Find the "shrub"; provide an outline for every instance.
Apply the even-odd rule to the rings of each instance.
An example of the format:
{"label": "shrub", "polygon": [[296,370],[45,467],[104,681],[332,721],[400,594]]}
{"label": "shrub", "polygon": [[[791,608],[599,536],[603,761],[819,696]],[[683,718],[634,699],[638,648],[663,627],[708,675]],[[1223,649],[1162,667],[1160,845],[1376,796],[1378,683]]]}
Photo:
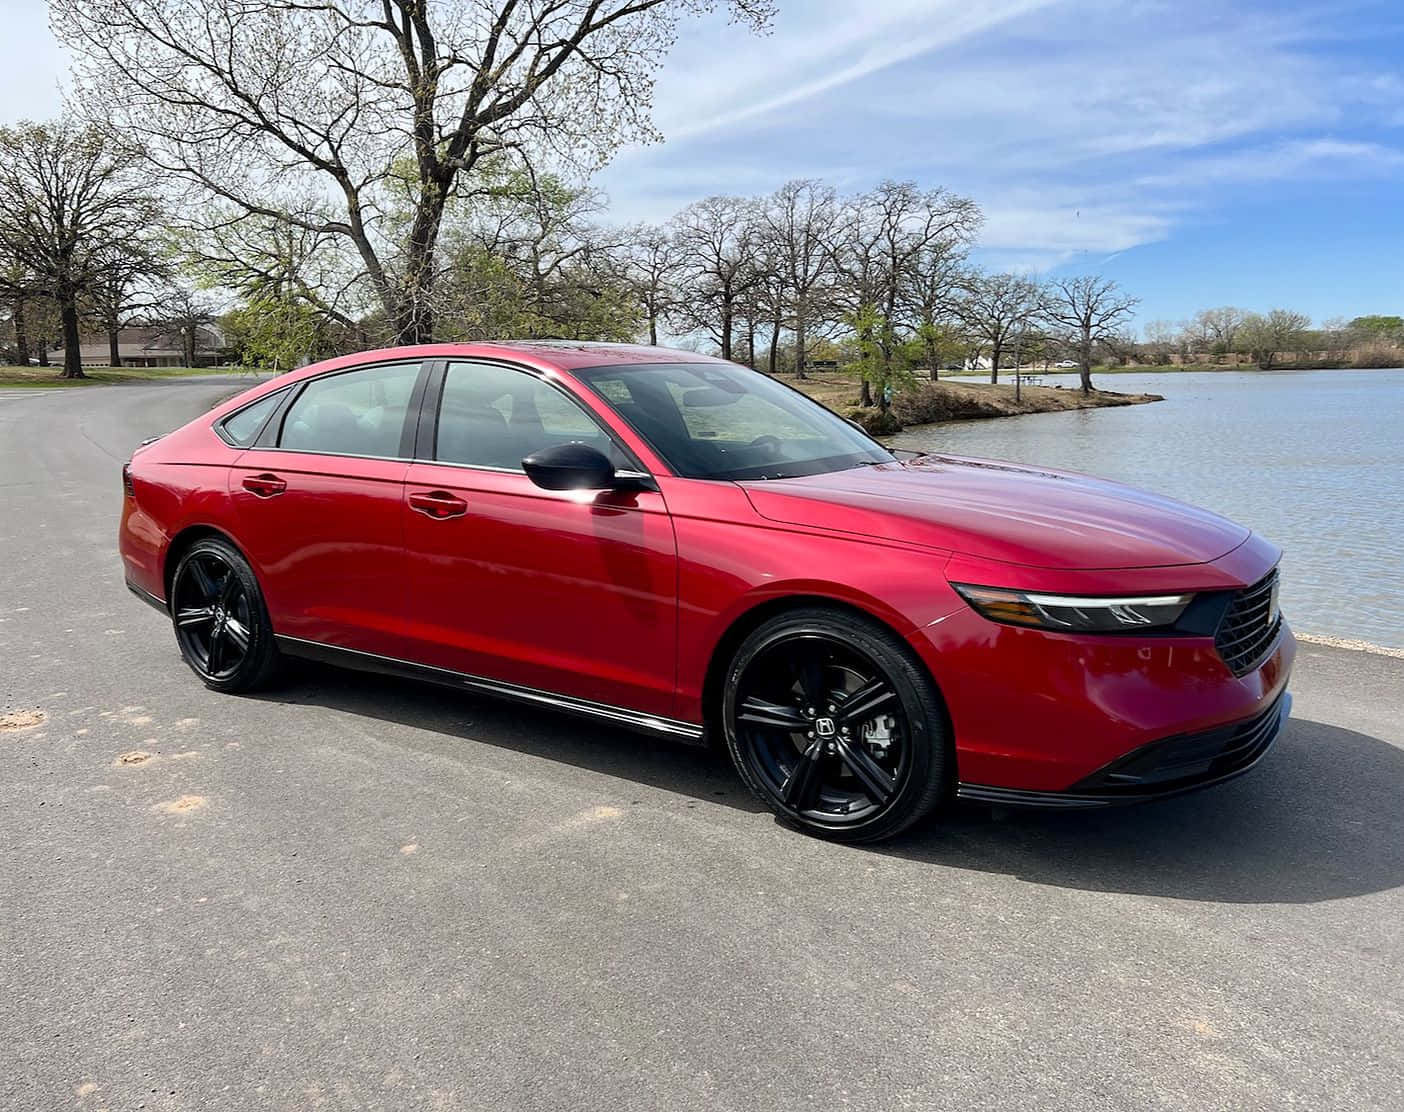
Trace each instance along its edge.
{"label": "shrub", "polygon": [[1390,368],[1404,366],[1404,349],[1388,343],[1368,343],[1356,349],[1350,364],[1356,368]]}
{"label": "shrub", "polygon": [[899,393],[893,401],[892,412],[903,425],[1004,415],[1003,409],[968,392],[947,389],[938,384],[918,386]]}
{"label": "shrub", "polygon": [[892,410],[886,412],[874,407],[872,408],[853,408],[844,415],[858,424],[871,435],[877,436],[894,434],[903,428],[903,422],[897,418]]}

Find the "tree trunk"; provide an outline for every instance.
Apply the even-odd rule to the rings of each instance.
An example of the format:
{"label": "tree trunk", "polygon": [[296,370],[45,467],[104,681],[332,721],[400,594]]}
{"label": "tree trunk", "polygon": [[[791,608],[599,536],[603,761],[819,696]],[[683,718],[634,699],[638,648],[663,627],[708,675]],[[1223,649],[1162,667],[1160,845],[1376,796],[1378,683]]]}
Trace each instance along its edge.
{"label": "tree trunk", "polygon": [[756,366],[755,341],[756,330],[754,318],[748,317],[747,322],[747,364],[750,369],[755,370]]}
{"label": "tree trunk", "polygon": [[733,313],[729,299],[723,303],[721,318],[721,358],[728,361],[732,360],[732,347]]}
{"label": "tree trunk", "polygon": [[656,313],[650,312],[648,320],[649,330],[649,344],[656,347],[658,343],[657,334],[657,318]]}
{"label": "tree trunk", "polygon": [[114,368],[121,367],[121,362],[119,340],[119,329],[116,321],[108,321],[107,332],[109,347],[109,365]]}
{"label": "tree trunk", "polygon": [[864,407],[871,407],[873,403],[871,387],[869,380],[866,377],[861,380],[860,405]]}
{"label": "tree trunk", "polygon": [[803,380],[807,378],[805,367],[807,343],[806,324],[803,313],[797,314],[795,331],[796,345],[796,374],[798,379]]}
{"label": "tree trunk", "polygon": [[13,326],[15,334],[17,354],[20,366],[27,367],[31,358],[27,325],[25,317],[25,298],[18,298],[14,304],[13,319]]}
{"label": "tree trunk", "polygon": [[422,186],[409,239],[403,289],[400,296],[396,323],[398,344],[411,345],[433,342],[435,317],[432,303],[436,249],[447,192],[446,187],[430,182]]}
{"label": "tree trunk", "polygon": [[1002,350],[1002,345],[998,343],[992,344],[991,355],[991,375],[990,380],[991,384],[997,384]]}
{"label": "tree trunk", "polygon": [[62,377],[66,379],[81,379],[86,377],[82,369],[81,342],[78,311],[75,297],[71,292],[61,296],[60,305],[64,351],[64,366]]}
{"label": "tree trunk", "polygon": [[193,325],[184,331],[184,350],[186,367],[194,367],[196,358],[196,329]]}
{"label": "tree trunk", "polygon": [[1092,391],[1091,373],[1092,343],[1090,333],[1084,333],[1083,340],[1079,354],[1079,368],[1082,392],[1086,395]]}
{"label": "tree trunk", "polygon": [[777,374],[778,366],[778,343],[781,327],[778,317],[772,324],[770,347],[768,359],[769,374],[773,377]]}

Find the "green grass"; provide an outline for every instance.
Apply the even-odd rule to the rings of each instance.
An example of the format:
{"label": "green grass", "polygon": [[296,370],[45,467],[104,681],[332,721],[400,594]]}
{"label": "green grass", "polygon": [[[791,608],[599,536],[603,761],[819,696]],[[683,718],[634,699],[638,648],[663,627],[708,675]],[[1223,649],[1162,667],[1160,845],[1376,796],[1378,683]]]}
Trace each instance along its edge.
{"label": "green grass", "polygon": [[85,368],[83,379],[64,379],[61,367],[38,367],[0,366],[0,387],[59,388],[77,387],[125,382],[157,380],[201,375],[245,373],[246,368],[195,368],[181,367],[159,368]]}

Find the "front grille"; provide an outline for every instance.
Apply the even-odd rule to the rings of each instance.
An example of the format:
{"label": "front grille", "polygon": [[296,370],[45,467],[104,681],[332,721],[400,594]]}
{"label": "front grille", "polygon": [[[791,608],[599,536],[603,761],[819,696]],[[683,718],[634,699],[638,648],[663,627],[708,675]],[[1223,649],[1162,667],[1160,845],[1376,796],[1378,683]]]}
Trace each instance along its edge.
{"label": "front grille", "polygon": [[1281,625],[1281,617],[1277,607],[1278,572],[1275,567],[1269,574],[1254,584],[1237,592],[1227,608],[1215,634],[1216,647],[1221,657],[1236,676],[1242,676],[1260,664],[1274,643]]}
{"label": "front grille", "polygon": [[1143,747],[1103,768],[1069,791],[1111,795],[1167,792],[1227,777],[1250,767],[1272,746],[1283,720],[1285,695],[1281,695],[1251,719],[1195,734],[1165,739]]}

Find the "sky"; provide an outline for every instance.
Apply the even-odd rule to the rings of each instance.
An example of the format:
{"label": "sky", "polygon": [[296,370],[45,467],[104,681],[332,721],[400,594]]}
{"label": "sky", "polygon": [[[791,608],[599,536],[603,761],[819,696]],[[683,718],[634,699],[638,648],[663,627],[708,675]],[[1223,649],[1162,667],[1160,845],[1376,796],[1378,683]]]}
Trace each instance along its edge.
{"label": "sky", "polygon": [[[771,33],[759,37],[717,15],[687,22],[657,82],[654,117],[664,143],[623,149],[595,180],[609,194],[614,221],[661,220],[694,199],[717,193],[759,194],[797,177],[819,177],[848,193],[893,177],[974,197],[986,216],[975,257],[984,267],[1048,274],[1103,273],[1142,299],[1137,319],[1177,321],[1206,306],[1288,307],[1322,319],[1404,311],[1404,2],[1397,0],[780,0]],[[59,106],[65,59],[49,32],[43,0],[0,0],[0,123],[52,114]]]}

